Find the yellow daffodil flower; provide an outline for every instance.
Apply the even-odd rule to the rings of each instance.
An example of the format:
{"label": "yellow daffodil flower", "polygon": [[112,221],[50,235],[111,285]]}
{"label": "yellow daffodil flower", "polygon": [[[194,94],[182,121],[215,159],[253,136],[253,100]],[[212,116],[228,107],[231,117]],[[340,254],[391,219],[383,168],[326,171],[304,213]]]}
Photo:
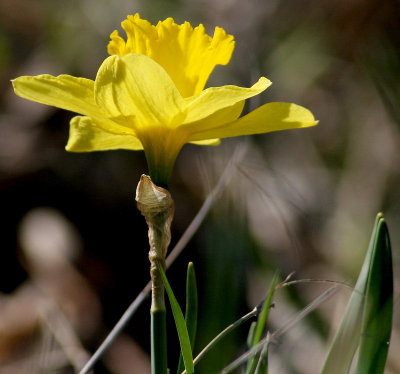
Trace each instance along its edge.
{"label": "yellow daffodil flower", "polygon": [[70,123],[70,134],[66,149],[73,152],[83,152],[118,149],[144,150],[148,164],[150,176],[156,184],[167,186],[177,156],[184,144],[217,145],[221,138],[312,126],[317,123],[310,111],[298,105],[287,103],[267,103],[244,116],[240,117],[246,99],[259,94],[272,83],[263,76],[250,89],[230,85],[204,89],[207,79],[216,65],[224,65],[229,62],[234,46],[233,37],[217,26],[212,37],[206,34],[203,25],[194,28],[187,22],[178,26],[171,17],[154,26],[137,15],[127,17],[121,24],[127,35],[126,41],[113,31],[108,48],[109,56],[100,66],[95,81],[66,75],[53,76],[45,75],[19,77],[12,82],[16,94],[26,99],[68,110],[83,115],[73,117]]}

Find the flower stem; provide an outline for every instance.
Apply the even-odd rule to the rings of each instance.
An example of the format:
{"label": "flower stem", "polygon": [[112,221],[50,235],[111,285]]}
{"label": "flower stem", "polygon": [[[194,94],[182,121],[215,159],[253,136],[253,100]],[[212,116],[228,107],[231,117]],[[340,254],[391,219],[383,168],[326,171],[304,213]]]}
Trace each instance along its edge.
{"label": "flower stem", "polygon": [[164,296],[164,285],[158,267],[158,262],[165,270],[165,259],[168,247],[171,237],[170,228],[174,212],[174,204],[170,194],[167,190],[154,184],[149,176],[142,175],[136,190],[136,199],[138,208],[145,218],[149,229],[148,233],[150,246],[149,255],[152,284],[151,325],[151,352],[152,374],[167,374],[167,352],[166,329],[166,312]]}
{"label": "flower stem", "polygon": [[166,328],[166,309],[162,310],[151,310],[151,370],[152,374],[167,374],[167,351]]}

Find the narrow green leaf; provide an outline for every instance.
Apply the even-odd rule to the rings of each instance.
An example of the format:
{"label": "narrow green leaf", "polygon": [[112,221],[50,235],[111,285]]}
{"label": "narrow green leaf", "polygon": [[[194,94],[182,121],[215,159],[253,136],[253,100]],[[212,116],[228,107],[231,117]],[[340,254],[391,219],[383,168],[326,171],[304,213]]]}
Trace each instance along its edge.
{"label": "narrow green leaf", "polygon": [[247,349],[249,349],[253,346],[253,342],[256,325],[256,321],[253,321],[250,326],[247,339],[246,344]]}
{"label": "narrow green leaf", "polygon": [[[261,339],[264,333],[271,306],[274,293],[279,280],[278,274],[275,273],[270,285],[267,295],[260,314],[257,320],[256,326],[255,327],[251,346],[248,348],[251,348],[257,344]],[[259,357],[259,353],[251,358],[248,362],[246,369],[246,374],[253,374],[255,371]]]}
{"label": "narrow green leaf", "polygon": [[197,329],[198,303],[198,298],[196,277],[193,263],[191,261],[188,265],[187,276],[187,293],[185,318],[189,335],[191,346],[194,347]]}
{"label": "narrow green leaf", "polygon": [[[186,294],[186,303],[185,320],[189,336],[190,342],[192,349],[194,347],[197,328],[198,301],[197,288],[196,276],[195,275],[194,266],[191,261],[188,265],[187,273]],[[184,369],[184,365],[182,353],[180,355],[177,374],[180,374]]]}
{"label": "narrow green leaf", "polygon": [[[263,350],[261,351],[259,359],[255,370],[255,374],[268,374],[268,360],[269,344],[265,344]],[[268,332],[267,335],[269,334]]]}
{"label": "narrow green leaf", "polygon": [[272,303],[272,299],[277,285],[279,280],[279,277],[277,273],[275,273],[270,285],[262,310],[258,318],[253,339],[253,346],[260,341],[264,333],[269,313]]}
{"label": "narrow green leaf", "polygon": [[169,299],[175,322],[177,330],[181,348],[184,363],[187,374],[194,374],[194,368],[191,345],[188,332],[181,308],[178,303],[170,286],[162,266],[158,263],[158,268],[162,277],[163,282]]}
{"label": "narrow green leaf", "polygon": [[392,325],[393,301],[393,273],[391,247],[388,229],[385,221],[381,218],[377,232],[377,238],[370,269],[370,274],[367,287],[366,298],[363,318],[361,338],[356,374],[382,374],[384,371],[388,351]]}
{"label": "narrow green leaf", "polygon": [[329,351],[324,364],[321,374],[347,374],[353,359],[354,354],[360,342],[360,338],[363,324],[363,316],[366,303],[366,298],[368,283],[370,278],[372,265],[374,260],[374,254],[376,251],[379,235],[382,225],[383,218],[382,214],[378,214],[375,223],[365,260],[360,273],[355,287],[353,291]]}
{"label": "narrow green leaf", "polygon": [[268,374],[268,357],[269,345],[266,345],[266,347],[265,352],[262,352],[260,356],[260,358],[259,365],[257,365],[256,372],[256,374]]}

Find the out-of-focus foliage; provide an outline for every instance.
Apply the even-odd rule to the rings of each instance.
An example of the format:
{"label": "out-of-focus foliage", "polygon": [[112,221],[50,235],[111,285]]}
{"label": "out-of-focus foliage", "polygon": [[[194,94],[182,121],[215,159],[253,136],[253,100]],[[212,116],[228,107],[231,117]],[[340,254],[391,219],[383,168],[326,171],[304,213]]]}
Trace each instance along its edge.
{"label": "out-of-focus foliage", "polygon": [[[216,68],[208,85],[250,85],[262,74],[275,83],[259,101],[292,101],[311,109],[321,124],[308,130],[268,134],[247,139],[251,144],[245,160],[211,216],[167,275],[182,306],[185,290],[182,280],[188,260],[195,262],[199,280],[199,321],[196,351],[219,331],[257,304],[265,293],[264,286],[277,267],[284,275],[296,270],[295,277],[353,281],[358,274],[367,245],[371,224],[377,211],[383,211],[392,234],[395,285],[392,341],[385,373],[400,373],[398,299],[400,201],[398,189],[400,182],[400,84],[399,9],[397,1],[259,0],[194,0],[186,1],[136,0],[112,2],[104,0],[4,0],[0,2],[0,185],[2,256],[0,276],[0,364],[2,373],[53,372],[54,367],[80,366],[87,356],[84,350],[93,351],[148,279],[146,224],[135,208],[134,193],[140,174],[146,172],[144,154],[126,151],[86,154],[68,154],[65,150],[70,114],[17,98],[13,93],[9,80],[21,75],[66,73],[93,78],[105,56],[110,33],[129,15],[137,12],[154,23],[171,15],[178,22],[204,23],[209,33],[218,24],[237,38],[231,65]],[[329,335],[350,294],[344,290],[313,315],[270,346],[269,373],[318,373],[321,368]],[[227,140],[219,147],[208,149],[185,146],[172,176],[171,191],[177,204],[172,236],[175,243],[225,166],[238,140]],[[148,373],[148,304],[142,307],[96,369],[96,373],[127,373],[134,364],[136,373]],[[279,327],[288,317],[319,294],[323,286],[299,285],[287,292],[279,291],[270,317],[271,329]],[[221,368],[245,347],[245,329],[226,341],[198,367],[205,373],[210,366]],[[171,323],[171,360],[177,360],[178,343]],[[65,348],[73,335],[77,351],[66,353]],[[65,332],[55,338],[53,330]],[[49,307],[48,300],[58,304]]]}
{"label": "out-of-focus foliage", "polygon": [[384,372],[392,327],[393,297],[393,277],[392,254],[387,226],[382,215],[378,214],[375,223],[366,256],[357,281],[330,348],[321,374],[327,374],[331,373],[338,374],[342,373],[347,374],[352,363],[355,352],[359,346],[356,373],[363,374],[371,373],[376,374]]}

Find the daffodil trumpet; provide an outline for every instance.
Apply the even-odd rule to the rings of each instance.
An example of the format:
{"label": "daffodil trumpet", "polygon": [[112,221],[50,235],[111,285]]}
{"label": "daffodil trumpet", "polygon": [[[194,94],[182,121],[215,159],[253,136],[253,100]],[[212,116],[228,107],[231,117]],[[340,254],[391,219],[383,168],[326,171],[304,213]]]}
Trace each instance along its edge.
{"label": "daffodil trumpet", "polygon": [[216,27],[213,38],[206,34],[202,24],[193,29],[188,22],[178,26],[171,17],[154,26],[136,14],[121,23],[127,34],[126,42],[114,30],[107,50],[111,55],[101,64],[95,80],[74,77],[69,75],[52,76],[47,74],[35,76],[23,76],[13,80],[14,92],[23,98],[64,109],[80,114],[70,120],[70,134],[66,149],[72,152],[87,152],[119,149],[144,150],[151,178],[159,186],[167,187],[177,157],[184,144],[217,145],[222,138],[312,126],[317,123],[309,110],[295,104],[274,102],[265,104],[248,114],[240,117],[246,100],[262,92],[272,84],[267,78],[262,77],[252,86],[248,88],[229,85],[204,89],[207,79],[216,65],[224,65],[229,62],[234,46],[233,37],[220,28]]}

